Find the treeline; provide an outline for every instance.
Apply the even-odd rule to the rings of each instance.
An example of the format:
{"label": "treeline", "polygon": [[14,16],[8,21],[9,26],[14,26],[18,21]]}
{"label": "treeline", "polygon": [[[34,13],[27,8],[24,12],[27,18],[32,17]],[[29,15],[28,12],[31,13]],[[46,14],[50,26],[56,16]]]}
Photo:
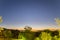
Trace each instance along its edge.
{"label": "treeline", "polygon": [[[60,40],[60,31],[58,30],[53,31],[49,30],[45,29],[47,30],[43,30],[42,32],[42,30],[35,32],[30,31],[26,32],[27,31],[23,32],[20,32],[20,36],[23,40],[23,36],[26,40]],[[18,37],[19,37],[19,36],[18,35]]]}
{"label": "treeline", "polygon": [[10,38],[18,39],[27,40],[60,40],[60,30],[58,30],[52,31],[48,29],[36,31],[36,32],[30,30],[33,28],[29,27],[25,27],[24,29],[26,30],[14,30],[3,28],[3,30],[1,30],[0,35],[1,36],[3,36],[5,38],[9,38],[11,40]]}

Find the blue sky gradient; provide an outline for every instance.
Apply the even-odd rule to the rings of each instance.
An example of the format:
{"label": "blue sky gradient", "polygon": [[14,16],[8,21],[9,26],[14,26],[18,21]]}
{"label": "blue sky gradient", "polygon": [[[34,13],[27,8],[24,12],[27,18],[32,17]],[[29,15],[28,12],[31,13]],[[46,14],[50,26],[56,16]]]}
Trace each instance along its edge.
{"label": "blue sky gradient", "polygon": [[39,27],[37,28],[43,27],[44,28],[52,25],[56,25],[55,20],[54,22],[54,18],[60,18],[60,1],[58,0],[0,0],[0,16],[4,17],[3,18],[3,22],[0,24],[8,28],[12,28],[12,26],[19,28],[20,27],[24,27],[26,25],[34,27],[32,28],[36,28]]}

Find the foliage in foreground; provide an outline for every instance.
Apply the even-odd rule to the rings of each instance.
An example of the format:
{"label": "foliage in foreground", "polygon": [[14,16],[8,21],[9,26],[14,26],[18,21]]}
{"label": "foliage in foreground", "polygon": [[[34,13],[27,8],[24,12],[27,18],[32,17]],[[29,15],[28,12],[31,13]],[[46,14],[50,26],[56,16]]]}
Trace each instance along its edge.
{"label": "foliage in foreground", "polygon": [[2,35],[3,36],[4,36],[5,39],[12,40],[16,40],[14,39],[19,40],[60,40],[60,30],[51,31],[49,30],[43,30],[42,32],[42,30],[35,32],[31,31],[31,27],[30,30],[28,30],[29,26],[27,29],[23,31],[15,30],[6,30],[6,28],[3,32],[2,30],[2,34],[1,33],[0,36]]}

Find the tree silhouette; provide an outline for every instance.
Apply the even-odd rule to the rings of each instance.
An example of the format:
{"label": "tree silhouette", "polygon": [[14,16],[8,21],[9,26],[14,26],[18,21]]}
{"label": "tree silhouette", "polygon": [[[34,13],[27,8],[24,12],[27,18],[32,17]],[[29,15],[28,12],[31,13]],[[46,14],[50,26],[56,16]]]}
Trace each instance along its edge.
{"label": "tree silhouette", "polygon": [[30,31],[32,30],[32,28],[28,26],[24,26],[26,27],[23,29]]}
{"label": "tree silhouette", "polygon": [[60,19],[59,18],[55,18],[56,23],[59,27],[60,25]]}
{"label": "tree silhouette", "polygon": [[2,23],[3,19],[2,21],[2,16],[0,16],[0,23]]}

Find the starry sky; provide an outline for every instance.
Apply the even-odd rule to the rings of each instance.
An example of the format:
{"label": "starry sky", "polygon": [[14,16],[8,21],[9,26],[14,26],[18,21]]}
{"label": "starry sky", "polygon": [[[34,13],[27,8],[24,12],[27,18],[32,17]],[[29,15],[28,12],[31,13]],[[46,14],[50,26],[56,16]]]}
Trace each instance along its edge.
{"label": "starry sky", "polygon": [[27,25],[32,27],[33,28],[45,28],[56,27],[56,24],[54,18],[60,18],[60,0],[0,0],[0,16],[2,16],[3,20],[3,21],[0,25],[5,27],[8,28],[18,28],[23,27]]}

